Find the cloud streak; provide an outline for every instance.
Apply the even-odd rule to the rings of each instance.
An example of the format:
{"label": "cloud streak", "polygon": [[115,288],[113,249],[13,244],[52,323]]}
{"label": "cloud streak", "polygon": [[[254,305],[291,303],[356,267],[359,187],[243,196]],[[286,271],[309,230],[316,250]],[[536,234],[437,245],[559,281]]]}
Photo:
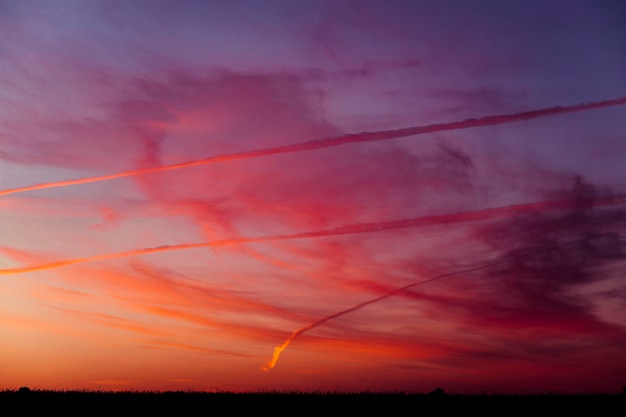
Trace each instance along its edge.
{"label": "cloud streak", "polygon": [[[280,345],[275,347],[272,357],[261,369],[269,371],[275,367],[282,353],[292,342],[303,334],[325,323],[416,287],[452,276],[481,271],[487,276],[496,277],[503,289],[499,296],[509,297],[506,304],[488,298],[463,300],[450,295],[438,296],[418,296],[414,298],[445,306],[453,306],[470,311],[470,321],[480,320],[482,328],[512,325],[516,328],[552,328],[561,332],[575,334],[596,334],[603,338],[624,337],[620,329],[612,336],[616,326],[603,323],[590,315],[587,307],[574,297],[566,294],[565,289],[602,278],[596,269],[603,264],[625,258],[624,243],[618,227],[624,215],[623,211],[592,211],[593,207],[625,204],[624,198],[597,198],[595,188],[577,178],[568,200],[547,202],[474,212],[469,215],[487,216],[494,220],[497,213],[500,220],[482,226],[485,239],[491,231],[495,237],[495,260],[477,266],[443,274],[387,291],[382,295],[329,315],[297,329]],[[505,213],[514,213],[518,216],[500,216]],[[455,294],[450,289],[447,294]]]}
{"label": "cloud streak", "polygon": [[562,106],[557,106],[503,115],[494,115],[477,118],[445,123],[440,123],[390,130],[350,134],[275,147],[243,152],[220,155],[198,160],[122,172],[114,174],[75,179],[37,184],[0,191],[0,196],[8,195],[31,191],[93,183],[159,172],[175,170],[211,164],[290,153],[309,151],[355,143],[382,141],[425,134],[505,124],[562,114],[573,113],[624,105],[626,101],[626,96],[621,98]]}
{"label": "cloud streak", "polygon": [[[580,204],[579,200],[562,199],[562,200],[546,201],[449,214],[426,216],[388,221],[352,224],[329,229],[282,235],[276,235],[242,238],[226,239],[207,242],[167,245],[92,256],[58,261],[26,267],[0,269],[0,275],[18,274],[59,268],[76,264],[106,260],[125,258],[141,255],[147,255],[161,252],[178,251],[208,247],[216,247],[287,240],[312,238],[378,232],[398,229],[444,225],[466,222],[476,222],[540,212],[569,209],[575,204]],[[619,195],[599,198],[587,203],[597,207],[606,206],[616,206],[626,204],[626,196]]]}
{"label": "cloud streak", "polygon": [[415,287],[430,283],[441,279],[456,275],[474,272],[490,268],[501,265],[504,261],[500,260],[499,261],[490,263],[476,267],[448,273],[442,274],[429,279],[413,283],[407,285],[393,290],[381,296],[371,299],[348,308],[324,317],[296,330],[280,345],[275,348],[272,357],[261,369],[268,371],[274,368],[278,361],[282,352],[297,338],[306,332],[324,324],[329,321],[350,313],[354,312],[368,306],[406,291]]}

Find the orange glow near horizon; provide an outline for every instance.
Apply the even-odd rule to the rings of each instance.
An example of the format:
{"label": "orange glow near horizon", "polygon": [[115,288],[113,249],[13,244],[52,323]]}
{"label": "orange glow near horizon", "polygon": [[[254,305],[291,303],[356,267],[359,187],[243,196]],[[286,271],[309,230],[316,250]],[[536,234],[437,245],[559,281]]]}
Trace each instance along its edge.
{"label": "orange glow near horizon", "polygon": [[127,2],[123,8],[102,7],[100,0],[87,0],[79,6],[60,0],[56,4],[15,2],[0,7],[0,50],[0,281],[0,389],[18,389],[258,391],[429,391],[439,386],[449,391],[505,392],[621,390],[626,369],[626,311],[624,307],[626,254],[626,147],[626,83],[623,73],[622,7],[608,1],[583,2],[572,8],[481,2],[470,7],[463,1],[347,4],[325,0],[290,5],[225,2],[216,8],[201,2]]}

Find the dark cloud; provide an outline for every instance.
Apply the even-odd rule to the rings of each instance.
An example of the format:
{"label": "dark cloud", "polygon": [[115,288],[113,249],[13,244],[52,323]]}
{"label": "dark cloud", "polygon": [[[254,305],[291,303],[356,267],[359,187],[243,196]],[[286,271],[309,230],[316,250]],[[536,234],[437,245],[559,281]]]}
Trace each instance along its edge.
{"label": "dark cloud", "polygon": [[489,245],[497,259],[502,261],[502,265],[484,274],[484,284],[496,289],[491,297],[479,292],[482,297],[469,307],[476,319],[494,325],[532,327],[545,327],[577,333],[624,332],[621,328],[605,323],[596,316],[591,301],[581,294],[575,294],[572,290],[578,286],[607,279],[606,268],[625,258],[625,211],[621,208],[606,208],[593,206],[599,197],[603,197],[596,188],[578,176],[569,190],[562,193],[564,197],[569,197],[570,206],[550,213],[537,212],[529,215],[500,220],[479,228],[476,235]]}

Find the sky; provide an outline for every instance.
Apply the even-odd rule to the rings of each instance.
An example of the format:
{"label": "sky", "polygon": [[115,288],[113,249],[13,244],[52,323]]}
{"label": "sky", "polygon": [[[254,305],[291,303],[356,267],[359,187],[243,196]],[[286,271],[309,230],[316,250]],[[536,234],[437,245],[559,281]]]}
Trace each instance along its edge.
{"label": "sky", "polygon": [[443,0],[333,1],[0,0],[0,389],[253,391],[429,391],[438,386],[452,392],[613,392],[626,385],[626,210],[626,5],[618,0],[529,0],[517,2]]}

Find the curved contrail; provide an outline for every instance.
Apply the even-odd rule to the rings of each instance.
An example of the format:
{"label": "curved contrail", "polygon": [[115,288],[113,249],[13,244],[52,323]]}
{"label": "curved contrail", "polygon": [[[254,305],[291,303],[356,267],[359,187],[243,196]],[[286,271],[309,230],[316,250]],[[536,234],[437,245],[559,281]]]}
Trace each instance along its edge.
{"label": "curved contrail", "polygon": [[[269,371],[274,368],[281,354],[293,341],[304,333],[317,327],[331,320],[361,309],[367,306],[378,302],[418,286],[422,285],[444,278],[456,275],[473,272],[499,266],[512,261],[509,259],[501,258],[491,262],[479,266],[441,274],[431,278],[413,283],[397,288],[377,297],[360,303],[348,308],[326,316],[297,329],[281,344],[275,347],[271,359],[265,363],[261,369],[265,371]],[[563,247],[576,242],[568,242],[555,246]],[[545,248],[534,251],[534,253],[539,253],[545,250]]]}
{"label": "curved contrail", "polygon": [[292,332],[292,333],[282,344],[275,347],[272,358],[263,365],[262,370],[269,371],[274,368],[282,352],[298,337],[304,333],[323,324],[328,321],[361,309],[371,304],[378,302],[414,287],[435,281],[450,276],[482,270],[502,264],[502,260],[480,266],[452,272],[439,275],[432,278],[406,285],[390,291],[383,295],[366,301],[319,319]]}
{"label": "curved contrail", "polygon": [[127,171],[114,174],[36,184],[22,187],[0,190],[0,196],[30,191],[99,182],[152,173],[186,168],[214,163],[224,162],[282,154],[299,152],[339,146],[344,144],[387,140],[430,133],[504,124],[554,115],[584,111],[622,105],[626,104],[626,96],[622,98],[563,106],[558,106],[504,115],[494,115],[477,118],[472,118],[454,122],[440,123],[389,130],[349,134],[269,148],[220,155],[197,160],[161,166]]}
{"label": "curved contrail", "polygon": [[[386,221],[350,224],[334,228],[290,234],[225,239],[207,242],[190,243],[159,246],[64,260],[24,267],[0,269],[0,275],[16,274],[54,269],[75,264],[97,261],[115,259],[162,252],[207,247],[215,247],[232,245],[331,236],[366,233],[398,229],[489,220],[523,214],[568,209],[572,209],[579,200],[563,199],[565,200],[544,201],[447,214],[425,216]],[[626,204],[626,195],[618,195],[594,199],[591,203],[594,207],[605,206],[614,206]]]}

